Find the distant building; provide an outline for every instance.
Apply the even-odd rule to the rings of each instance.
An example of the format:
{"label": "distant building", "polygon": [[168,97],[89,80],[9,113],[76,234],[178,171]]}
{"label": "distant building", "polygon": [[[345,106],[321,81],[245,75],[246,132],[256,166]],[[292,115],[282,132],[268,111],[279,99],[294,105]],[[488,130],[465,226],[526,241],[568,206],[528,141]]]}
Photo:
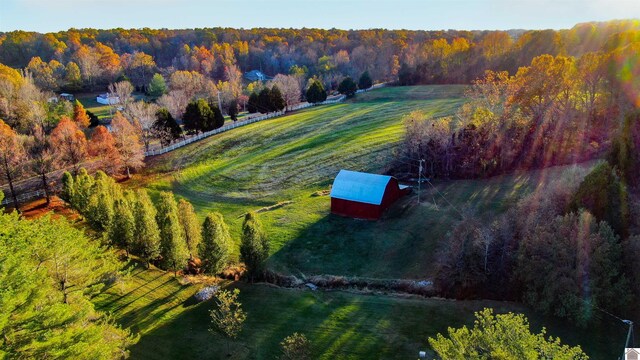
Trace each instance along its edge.
{"label": "distant building", "polygon": [[410,189],[406,186],[400,186],[396,178],[389,176],[358,172],[346,170],[340,170],[334,181],[330,194],[331,200],[331,212],[338,215],[361,219],[376,220],[380,218],[385,210],[398,199],[408,193]]}
{"label": "distant building", "polygon": [[105,93],[98,96],[97,95],[96,101],[101,104],[106,105],[112,105],[117,104],[120,102],[119,97],[115,96],[108,96],[110,95]]}
{"label": "distant building", "polygon": [[248,80],[252,82],[257,81],[266,81],[272,79],[272,78],[268,76],[259,70],[253,70],[244,74],[244,77]]}
{"label": "distant building", "polygon": [[58,96],[63,99],[69,101],[74,101],[75,99],[74,95],[67,93],[62,93]]}

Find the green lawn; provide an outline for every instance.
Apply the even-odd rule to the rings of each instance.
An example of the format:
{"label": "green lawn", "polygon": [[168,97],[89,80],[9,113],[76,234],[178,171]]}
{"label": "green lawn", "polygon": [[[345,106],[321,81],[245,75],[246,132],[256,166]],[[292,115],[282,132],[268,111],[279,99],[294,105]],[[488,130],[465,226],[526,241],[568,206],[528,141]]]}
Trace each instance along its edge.
{"label": "green lawn", "polygon": [[[459,216],[432,188],[423,193],[424,203],[417,207],[416,196],[407,198],[397,204],[383,221],[371,222],[338,217],[330,214],[330,200],[328,196],[313,196],[319,190],[328,189],[335,175],[342,168],[380,173],[385,171],[399,147],[403,134],[402,116],[414,110],[420,110],[435,116],[453,114],[463,102],[462,94],[465,88],[461,86],[418,86],[386,88],[359,95],[346,103],[307,109],[291,115],[250,125],[218,135],[159,157],[153,160],[140,186],[145,186],[153,192],[168,190],[192,202],[202,218],[209,211],[220,211],[228,222],[235,240],[239,242],[242,214],[285,201],[293,203],[260,214],[272,244],[271,268],[293,274],[333,274],[382,278],[425,278],[431,276],[436,249]],[[449,182],[436,185],[457,208],[472,206],[487,216],[500,212],[545,179],[555,177],[563,169],[551,169],[541,172],[504,176],[486,180]]]}
{"label": "green lawn", "polygon": [[[359,95],[346,103],[307,109],[291,115],[254,124],[221,134],[153,159],[143,175],[130,182],[129,186],[147,187],[155,197],[161,190],[168,190],[193,202],[201,218],[209,211],[222,211],[235,237],[238,242],[243,213],[286,201],[292,203],[260,214],[272,243],[269,267],[286,273],[354,275],[381,278],[429,278],[432,274],[436,251],[454,222],[460,219],[456,209],[473,208],[487,220],[505,210],[522,196],[562,175],[568,169],[561,167],[478,180],[436,182],[422,193],[422,203],[418,204],[415,194],[399,201],[380,222],[368,222],[332,216],[329,212],[329,196],[318,196],[317,191],[328,189],[336,173],[342,168],[384,173],[403,136],[402,116],[413,110],[421,110],[436,116],[451,114],[462,104],[463,86],[422,86],[383,89]],[[474,311],[487,307],[528,314],[535,332],[545,325],[551,334],[572,345],[580,343],[594,359],[613,358],[622,344],[625,329],[617,324],[608,328],[580,329],[567,322],[540,316],[517,304],[487,301],[458,301],[304,290],[235,283],[241,290],[241,301],[249,315],[244,331],[233,344],[234,358],[273,359],[278,355],[278,343],[286,336],[296,331],[305,333],[312,341],[315,359],[415,358],[419,349],[428,350],[427,338],[454,326],[472,323]],[[210,302],[196,305],[191,296],[203,285],[181,285],[168,273],[136,267],[125,287],[115,286],[94,299],[99,309],[113,313],[117,322],[143,336],[130,351],[134,359],[199,358],[225,358],[224,342],[208,332]]]}
{"label": "green lawn", "polygon": [[[581,339],[585,351],[595,359],[613,358],[624,339],[625,328],[621,326],[593,330],[576,328],[565,322],[535,316],[523,306],[514,303],[487,301],[455,301],[432,299],[394,297],[382,295],[362,295],[343,292],[330,292],[277,288],[265,285],[251,285],[238,283],[241,293],[240,300],[248,314],[244,329],[239,338],[232,343],[233,359],[275,359],[279,352],[279,341],[294,332],[302,332],[312,341],[314,359],[415,359],[419,350],[429,350],[427,338],[446,331],[448,326],[472,325],[474,311],[490,306],[498,312],[522,312],[528,315],[535,331],[539,331],[543,323],[548,329],[550,335],[560,336],[564,342],[574,345]],[[207,331],[210,320],[207,312],[214,306],[211,301],[198,304],[191,298],[200,285],[180,285],[171,273],[145,269],[140,265],[136,265],[126,287],[113,287],[94,300],[98,308],[112,313],[120,324],[141,335],[140,341],[131,348],[132,359],[192,359],[196,358],[217,359],[225,358],[225,341]]]}

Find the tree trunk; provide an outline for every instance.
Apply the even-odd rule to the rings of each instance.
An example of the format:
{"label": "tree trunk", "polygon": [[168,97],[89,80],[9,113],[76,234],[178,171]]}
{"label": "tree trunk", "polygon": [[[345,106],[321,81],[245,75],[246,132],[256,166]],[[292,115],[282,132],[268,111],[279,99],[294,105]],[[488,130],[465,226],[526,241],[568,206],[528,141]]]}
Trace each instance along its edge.
{"label": "tree trunk", "polygon": [[130,170],[128,166],[126,166],[127,175],[127,179],[130,179],[131,177]]}
{"label": "tree trunk", "polygon": [[42,182],[43,186],[43,189],[45,193],[46,201],[46,205],[49,206],[51,201],[50,202],[50,197],[48,184],[47,179],[46,172],[42,172],[41,175]]}
{"label": "tree trunk", "polygon": [[19,206],[19,205],[13,184],[13,179],[9,170],[9,166],[6,157],[5,158],[5,172],[8,182],[10,190],[14,205],[14,207],[18,213],[20,213]]}

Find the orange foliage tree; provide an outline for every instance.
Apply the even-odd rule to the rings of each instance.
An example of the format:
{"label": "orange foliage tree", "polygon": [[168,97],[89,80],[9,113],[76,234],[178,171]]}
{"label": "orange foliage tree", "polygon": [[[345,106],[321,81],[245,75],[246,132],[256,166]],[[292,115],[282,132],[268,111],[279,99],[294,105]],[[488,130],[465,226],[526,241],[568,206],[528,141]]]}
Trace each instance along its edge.
{"label": "orange foliage tree", "polygon": [[114,136],[115,142],[122,164],[126,171],[127,177],[130,178],[130,169],[140,169],[144,164],[144,146],[142,142],[139,129],[130,123],[128,119],[123,116],[120,112],[117,112],[112,121],[111,125]]}
{"label": "orange foliage tree", "polygon": [[112,175],[118,172],[122,166],[122,162],[116,146],[116,142],[114,138],[107,128],[103,126],[97,126],[93,133],[88,145],[88,154],[97,161],[98,168],[102,169],[107,174]]}
{"label": "orange foliage tree", "polygon": [[0,167],[4,176],[7,180],[9,186],[15,209],[19,211],[19,206],[13,183],[20,172],[25,159],[25,152],[16,132],[0,119]]}
{"label": "orange foliage tree", "polygon": [[74,104],[73,111],[73,118],[74,120],[78,125],[79,126],[83,128],[87,128],[90,124],[90,119],[86,112],[86,111],[83,105],[77,100],[76,100]]}
{"label": "orange foliage tree", "polygon": [[76,175],[80,165],[87,157],[87,143],[86,136],[76,123],[67,116],[63,116],[58,124],[51,134],[51,140],[53,145],[56,149],[57,154],[61,164],[68,164],[73,166],[74,172]]}

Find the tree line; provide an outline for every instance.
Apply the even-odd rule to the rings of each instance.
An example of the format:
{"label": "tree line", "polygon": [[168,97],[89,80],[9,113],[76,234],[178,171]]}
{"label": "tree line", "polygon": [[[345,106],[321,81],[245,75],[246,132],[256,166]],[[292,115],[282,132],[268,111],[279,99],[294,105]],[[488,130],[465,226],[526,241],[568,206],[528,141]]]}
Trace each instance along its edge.
{"label": "tree line", "polygon": [[[127,255],[132,254],[140,257],[148,265],[153,263],[163,269],[177,272],[186,269],[188,264],[199,267],[206,273],[214,275],[221,273],[232,261],[232,250],[234,243],[222,215],[217,212],[209,213],[201,223],[192,205],[184,199],[176,200],[171,192],[161,192],[155,204],[144,188],[134,191],[121,189],[114,179],[100,170],[94,176],[90,176],[85,169],[81,169],[75,177],[67,171],[63,176],[63,184],[62,197],[76,210],[83,215],[91,227],[103,235],[108,243],[126,251]],[[262,278],[265,268],[265,262],[269,254],[269,241],[256,214],[249,212],[245,217],[242,227],[242,235],[240,243],[240,260],[245,264],[247,277],[252,281]]]}

